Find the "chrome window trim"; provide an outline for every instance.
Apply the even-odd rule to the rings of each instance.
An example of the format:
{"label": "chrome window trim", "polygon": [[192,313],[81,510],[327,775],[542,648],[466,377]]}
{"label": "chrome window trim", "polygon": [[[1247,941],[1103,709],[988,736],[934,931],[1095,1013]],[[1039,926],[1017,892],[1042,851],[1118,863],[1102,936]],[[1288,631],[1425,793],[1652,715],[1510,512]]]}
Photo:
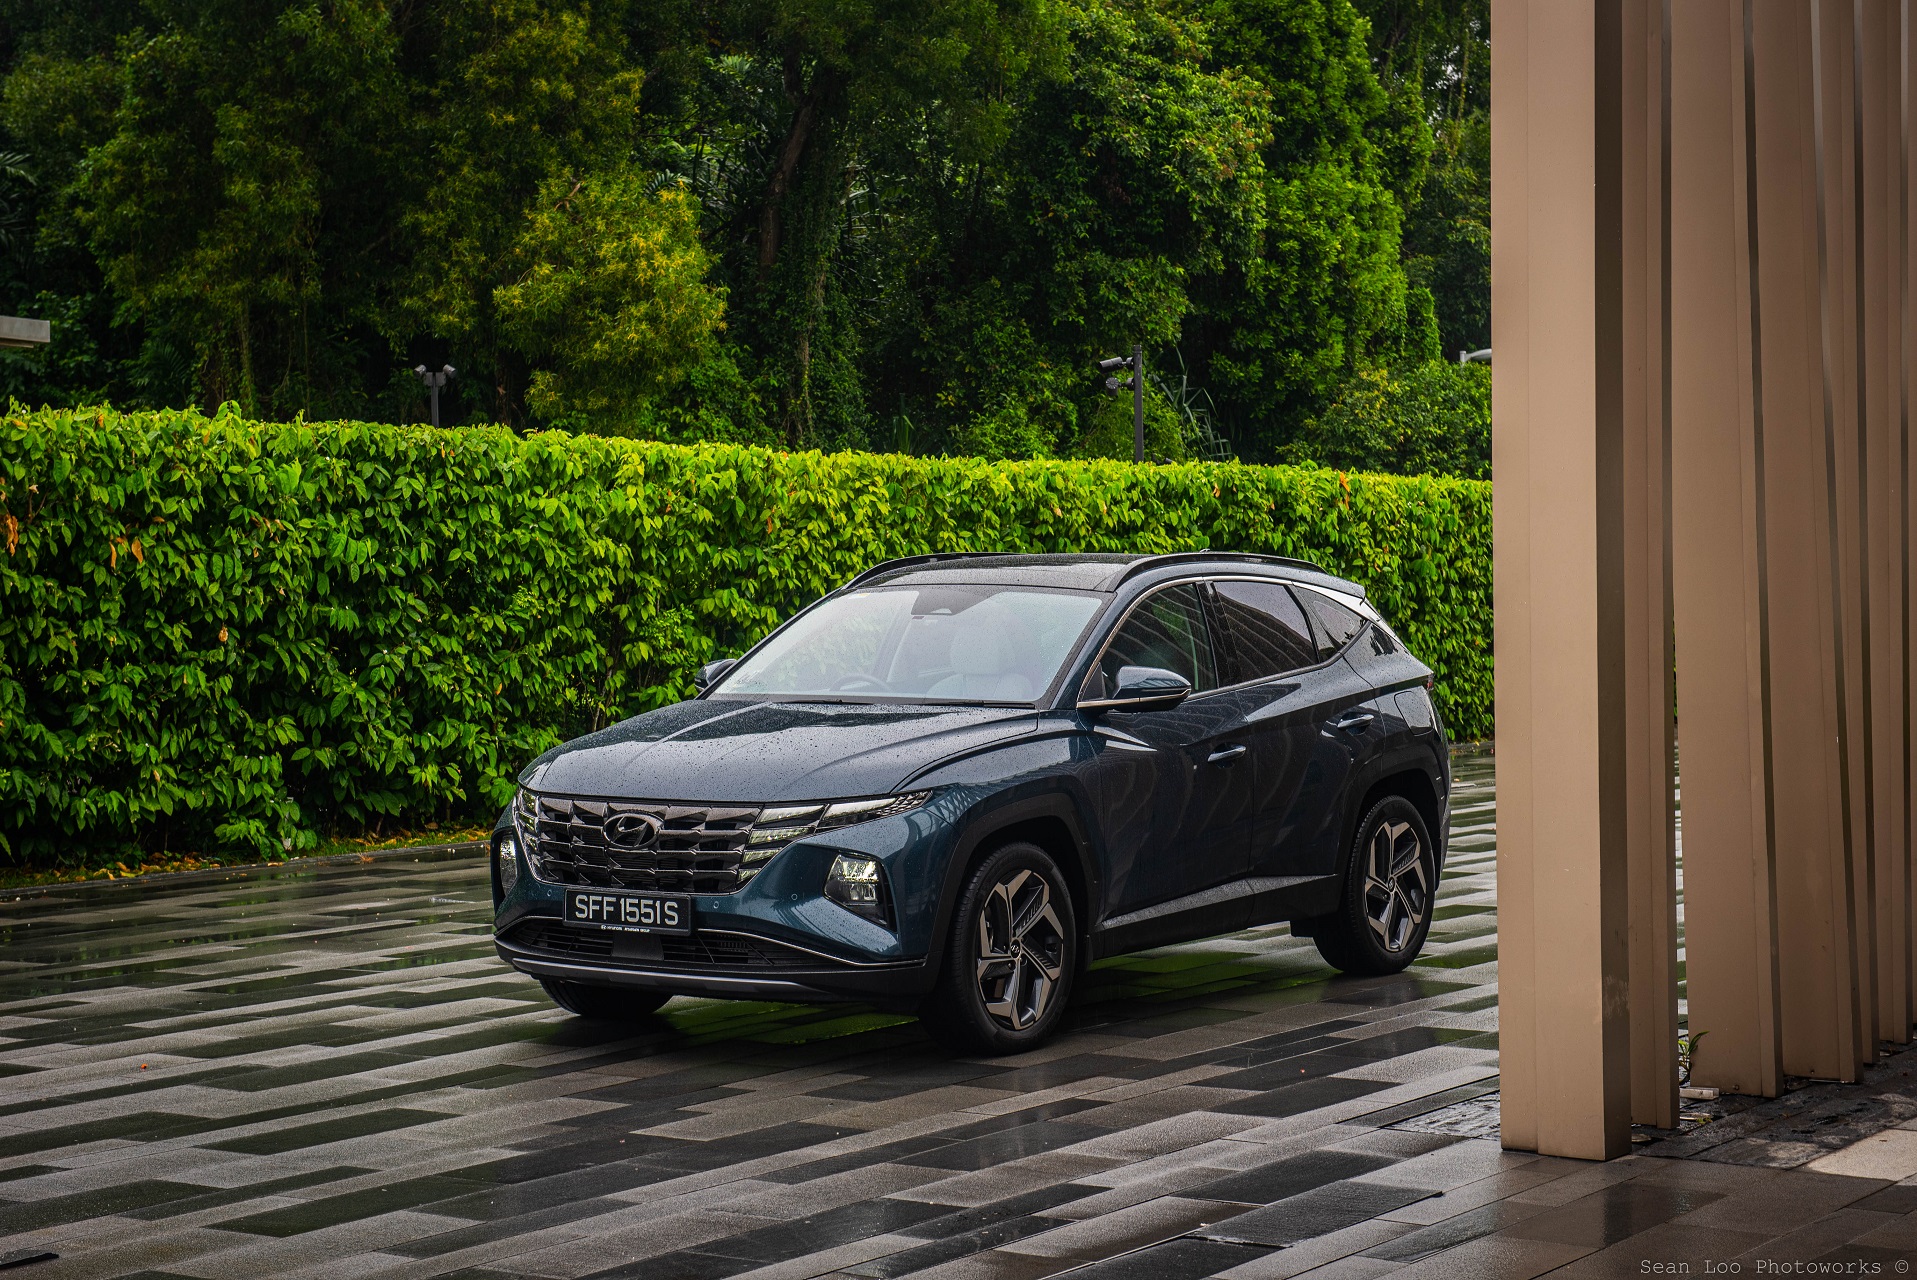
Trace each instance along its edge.
{"label": "chrome window trim", "polygon": [[[1346,645],[1333,652],[1330,656],[1314,664],[1271,675],[1262,676],[1221,687],[1211,692],[1237,691],[1272,682],[1317,672],[1337,662],[1348,648],[1364,633],[1365,628],[1361,628]],[[1287,579],[1237,574],[1219,576],[1204,580],[1208,582],[1241,581],[1264,583],[1276,582],[1289,587],[1320,591],[1337,602],[1350,605],[1351,597]],[[1367,626],[1377,615],[1368,608],[1359,614],[1366,619]]]}

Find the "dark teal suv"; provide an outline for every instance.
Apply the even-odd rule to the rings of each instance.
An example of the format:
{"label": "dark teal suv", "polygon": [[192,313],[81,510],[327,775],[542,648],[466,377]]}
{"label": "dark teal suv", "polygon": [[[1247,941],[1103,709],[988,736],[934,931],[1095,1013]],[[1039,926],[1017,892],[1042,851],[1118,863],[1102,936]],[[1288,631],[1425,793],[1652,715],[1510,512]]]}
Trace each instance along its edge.
{"label": "dark teal suv", "polygon": [[1011,1052],[1035,1046],[1056,1028],[1080,967],[1097,957],[1287,920],[1337,968],[1362,975],[1398,971],[1416,957],[1429,929],[1442,858],[1449,774],[1446,735],[1430,694],[1431,676],[1352,583],[1301,562],[1252,555],[1193,553],[1173,555],[935,555],[881,564],[795,616],[742,657],[702,668],[696,696],[553,749],[529,765],[493,836],[497,948],[508,964],[539,979],[559,1005],[587,1017],[641,1016],[676,994],[805,1001],[852,1000],[917,1011],[938,1037],[966,1051]]}

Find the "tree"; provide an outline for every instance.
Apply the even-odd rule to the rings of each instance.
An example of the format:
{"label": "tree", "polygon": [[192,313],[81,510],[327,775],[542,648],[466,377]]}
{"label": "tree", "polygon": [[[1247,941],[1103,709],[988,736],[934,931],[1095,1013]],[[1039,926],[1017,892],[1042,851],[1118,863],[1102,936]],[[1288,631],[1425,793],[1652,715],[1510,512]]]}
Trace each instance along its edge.
{"label": "tree", "polygon": [[402,159],[405,88],[397,73],[398,39],[379,0],[260,4],[252,0],[156,1],[150,12],[163,21],[156,35],[136,42],[120,68],[121,93],[110,136],[89,151],[68,186],[80,225],[113,293],[193,352],[203,397],[212,404],[235,399],[248,414],[346,414],[376,392],[358,369],[359,330],[376,330],[391,260],[384,252],[406,180]]}
{"label": "tree", "polygon": [[1271,93],[1274,131],[1265,153],[1266,209],[1260,250],[1205,281],[1200,319],[1183,351],[1211,389],[1239,451],[1268,459],[1359,369],[1379,360],[1433,355],[1420,300],[1411,293],[1398,255],[1404,202],[1424,163],[1371,67],[1364,20],[1347,0],[1211,0],[1201,11],[1214,40],[1212,59],[1256,77]]}
{"label": "tree", "polygon": [[471,372],[457,384],[473,409],[496,421],[527,426],[526,398],[532,373],[527,354],[502,334],[496,299],[522,268],[521,245],[528,215],[543,189],[577,174],[616,174],[627,164],[637,142],[643,69],[633,64],[624,31],[627,14],[618,0],[591,6],[571,0],[440,0],[420,8],[408,37],[403,69],[409,89],[410,129],[425,185],[396,212],[401,262],[400,285],[384,330],[392,342],[423,331],[448,341],[455,365]]}
{"label": "tree", "polygon": [[495,289],[493,300],[504,336],[536,362],[527,397],[531,410],[549,420],[574,419],[610,432],[639,420],[646,402],[677,384],[700,359],[721,323],[724,296],[706,282],[707,256],[697,236],[697,214],[686,194],[675,188],[652,192],[644,175],[629,170],[575,180],[550,180],[527,220],[514,256],[525,266],[516,279]]}
{"label": "tree", "polygon": [[1377,368],[1360,372],[1343,389],[1338,399],[1306,427],[1285,451],[1286,460],[1352,470],[1410,474],[1450,474],[1472,479],[1490,479],[1491,370],[1484,364],[1461,365],[1436,359],[1399,369]]}
{"label": "tree", "polygon": [[1180,365],[1215,407],[1214,425],[1247,458],[1273,458],[1364,369],[1434,356],[1439,334],[1469,329],[1478,188],[1467,126],[1440,138],[1438,103],[1467,123],[1480,97],[1482,28],[1452,21],[1480,0],[157,0],[0,0],[0,152],[20,152],[30,183],[0,191],[32,220],[0,286],[58,324],[45,357],[0,356],[0,391],[63,402],[240,404],[247,412],[417,419],[427,412],[412,364],[455,363],[450,419],[785,443],[788,447],[899,448],[1013,457],[1118,449],[1121,409],[1100,392],[1089,362],[1143,341],[1153,368]]}
{"label": "tree", "polygon": [[1441,348],[1446,356],[1490,345],[1490,151],[1489,147],[1490,67],[1488,0],[1354,0],[1371,20],[1371,51],[1381,79],[1429,133],[1430,162],[1416,191],[1406,191],[1407,219],[1402,252],[1411,281],[1431,294]]}

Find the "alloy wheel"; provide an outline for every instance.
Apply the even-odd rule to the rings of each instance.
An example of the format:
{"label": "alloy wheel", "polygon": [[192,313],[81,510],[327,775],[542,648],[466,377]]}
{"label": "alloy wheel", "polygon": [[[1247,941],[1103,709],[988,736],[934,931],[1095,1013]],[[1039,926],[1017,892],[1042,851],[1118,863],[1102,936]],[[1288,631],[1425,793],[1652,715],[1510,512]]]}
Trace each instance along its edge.
{"label": "alloy wheel", "polygon": [[1432,893],[1422,842],[1415,828],[1409,823],[1382,822],[1376,827],[1367,846],[1364,889],[1364,913],[1381,947],[1388,953],[1400,953],[1415,938],[1429,908]]}
{"label": "alloy wheel", "polygon": [[985,1010],[999,1025],[1021,1032],[1042,1019],[1060,984],[1066,952],[1066,934],[1053,903],[1051,885],[1037,872],[1020,868],[995,885],[982,901],[977,920],[976,979]]}

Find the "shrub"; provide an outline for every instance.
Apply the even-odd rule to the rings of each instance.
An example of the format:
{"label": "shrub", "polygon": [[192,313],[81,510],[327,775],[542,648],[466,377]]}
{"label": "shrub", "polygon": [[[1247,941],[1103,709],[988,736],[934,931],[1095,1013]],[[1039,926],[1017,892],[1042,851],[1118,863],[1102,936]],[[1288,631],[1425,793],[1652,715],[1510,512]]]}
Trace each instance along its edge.
{"label": "shrub", "polygon": [[1285,458],[1293,463],[1404,474],[1444,474],[1479,479],[1491,477],[1491,372],[1488,365],[1430,361],[1400,369],[1372,368],[1358,372],[1321,416],[1309,423],[1285,450]]}
{"label": "shrub", "polygon": [[277,425],[177,413],[40,412],[0,422],[0,843],[13,862],[96,862],[148,849],[307,848],[324,830],[487,813],[507,798],[515,772],[540,750],[575,734],[688,695],[690,670],[715,655],[739,652],[789,613],[878,560],[930,550],[1255,550],[1312,558],[1364,582],[1413,648],[1440,672],[1439,701],[1459,737],[1487,733],[1491,706],[1489,485],[1229,464],[1009,463],[860,454],[787,454],[736,445],[685,446],[600,437],[342,423]]}

